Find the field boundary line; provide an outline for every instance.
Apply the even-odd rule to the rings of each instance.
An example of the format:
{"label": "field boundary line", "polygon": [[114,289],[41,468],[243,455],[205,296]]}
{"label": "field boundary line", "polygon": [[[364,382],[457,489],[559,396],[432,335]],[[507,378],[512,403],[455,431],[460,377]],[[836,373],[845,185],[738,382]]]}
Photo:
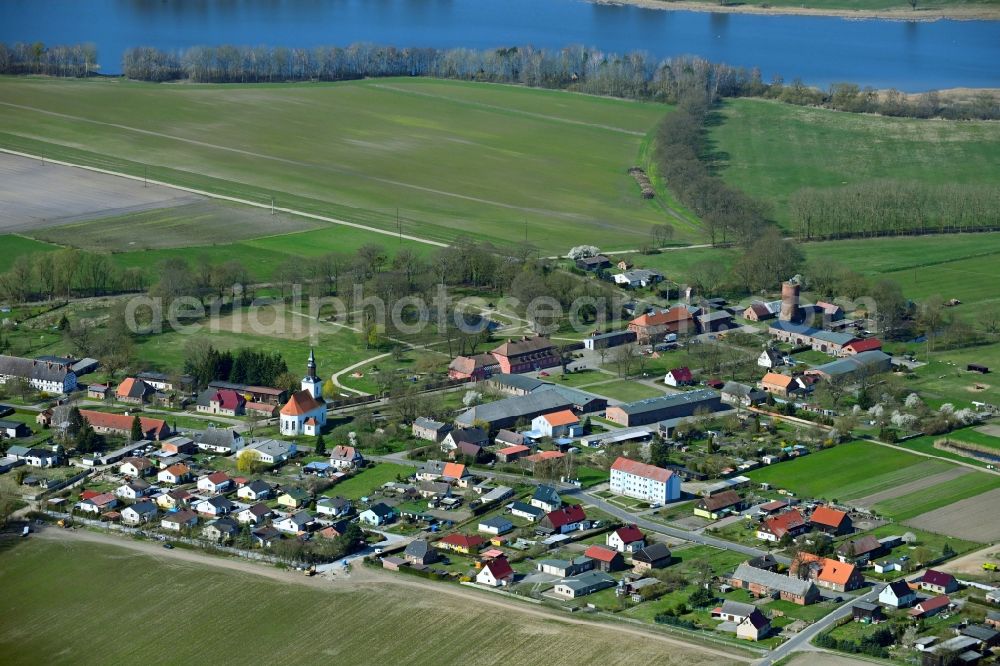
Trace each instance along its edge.
{"label": "field boundary line", "polygon": [[298,216],[338,225],[351,227],[396,238],[401,238],[438,247],[449,247],[449,244],[429,239],[370,226],[331,217],[300,211],[294,209],[257,202],[242,198],[219,194],[193,188],[91,166],[81,165],[5,148],[0,148],[0,153],[33,159],[60,165],[152,184],[215,199]]}

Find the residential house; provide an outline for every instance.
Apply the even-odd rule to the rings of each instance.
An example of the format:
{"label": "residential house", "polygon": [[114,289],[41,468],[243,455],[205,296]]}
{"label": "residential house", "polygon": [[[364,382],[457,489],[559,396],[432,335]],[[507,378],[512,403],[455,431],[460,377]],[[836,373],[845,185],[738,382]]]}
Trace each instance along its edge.
{"label": "residential house", "polygon": [[499,446],[502,448],[525,445],[526,441],[525,436],[512,430],[506,429],[500,429],[494,438],[494,444]]}
{"label": "residential house", "polygon": [[648,545],[641,549],[632,556],[633,570],[638,573],[643,573],[653,569],[663,568],[670,565],[672,558],[672,554],[669,547],[659,541]]}
{"label": "residential house", "polygon": [[450,550],[467,555],[477,553],[487,541],[478,535],[467,535],[459,533],[453,533],[436,542],[435,546],[440,549]]}
{"label": "residential house", "polygon": [[228,491],[234,484],[226,472],[218,471],[203,476],[198,479],[197,484],[198,490],[214,493],[222,493]]}
{"label": "residential house", "polygon": [[664,384],[675,387],[684,386],[694,384],[694,380],[693,375],[689,368],[685,366],[669,370],[665,375]]}
{"label": "residential house", "polygon": [[200,450],[223,455],[228,455],[242,450],[246,445],[242,434],[234,429],[230,428],[219,428],[211,427],[203,431],[194,434],[194,443]]}
{"label": "residential house", "polygon": [[328,517],[340,518],[349,515],[352,510],[352,505],[351,501],[341,497],[321,497],[317,500],[316,509],[318,513]]}
{"label": "residential house", "polygon": [[378,526],[390,523],[395,520],[397,513],[395,509],[383,503],[378,502],[359,514],[359,519],[362,523],[373,526]]}
{"label": "residential house", "polygon": [[730,599],[726,599],[721,606],[715,608],[711,613],[712,618],[737,624],[747,617],[756,607],[752,604],[735,601]]}
{"label": "residential house", "polygon": [[589,527],[584,510],[580,505],[572,505],[547,513],[540,521],[537,531],[549,534],[553,533],[562,534]]}
{"label": "residential house", "polygon": [[364,458],[354,446],[340,445],[334,447],[330,454],[330,464],[338,470],[348,470],[359,469],[365,465]]}
{"label": "residential house", "polygon": [[534,522],[539,520],[547,513],[542,509],[519,501],[515,501],[508,506],[511,510],[511,515],[526,519]]}
{"label": "residential house", "polygon": [[536,507],[547,513],[559,509],[562,505],[562,501],[555,487],[542,484],[537,486],[533,495],[530,501],[531,506]]}
{"label": "residential house", "polygon": [[120,498],[134,501],[149,494],[151,488],[150,484],[140,479],[135,479],[116,488],[115,493]]}
{"label": "residential house", "polygon": [[813,512],[810,517],[809,522],[811,527],[825,533],[835,536],[839,536],[853,532],[853,525],[850,517],[846,512],[834,509],[827,506],[819,506]]}
{"label": "residential house", "polygon": [[624,558],[621,552],[607,547],[595,544],[588,547],[583,555],[595,561],[595,569],[601,571],[608,572],[620,570],[625,568]]}
{"label": "residential house", "polygon": [[436,562],[439,558],[438,552],[431,546],[429,542],[423,539],[417,539],[408,543],[404,550],[403,555],[404,559],[411,564],[420,565],[427,565]]}
{"label": "residential house", "polygon": [[186,464],[180,463],[176,463],[158,472],[157,477],[158,482],[167,484],[176,485],[185,483],[191,478],[191,470]]}
{"label": "residential house", "polygon": [[77,509],[85,512],[99,514],[116,507],[118,502],[113,493],[100,493],[84,499],[76,505]]}
{"label": "residential house", "polygon": [[779,351],[773,348],[765,348],[762,352],[757,361],[758,366],[769,369],[784,365],[784,355]]}
{"label": "residential house", "polygon": [[254,440],[247,445],[245,449],[254,451],[259,461],[265,464],[272,465],[278,464],[286,461],[295,456],[297,452],[297,448],[294,443],[272,439],[261,439]]}
{"label": "residential house", "polygon": [[663,504],[679,499],[681,482],[679,475],[670,470],[636,461],[623,457],[618,457],[610,468],[610,489],[612,493],[635,498],[654,504]]}
{"label": "residential house", "polygon": [[746,590],[755,597],[776,597],[800,605],[807,605],[815,602],[821,596],[814,582],[761,569],[757,569],[744,562],[738,566],[730,581],[733,587]]}
{"label": "residential house", "polygon": [[266,520],[272,513],[270,508],[266,504],[260,503],[256,503],[240,511],[235,515],[238,522],[242,524],[259,524]]}
{"label": "residential house", "polygon": [[27,466],[39,468],[49,468],[58,466],[62,458],[61,454],[56,450],[33,447],[26,452],[21,458]]}
{"label": "residential house", "polygon": [[773,542],[779,542],[786,534],[793,538],[808,531],[809,525],[797,509],[793,509],[784,513],[769,517],[763,520],[756,531],[756,538]]}
{"label": "residential house", "polygon": [[840,592],[850,591],[861,587],[864,583],[863,575],[859,569],[852,564],[803,552],[793,560],[790,569],[792,574],[815,581],[818,586]]}
{"label": "residential house", "polygon": [[121,512],[122,523],[131,526],[137,526],[150,521],[156,517],[158,512],[155,504],[150,501],[142,501],[125,508]]}
{"label": "residential house", "polygon": [[682,305],[671,307],[668,311],[641,315],[632,320],[628,325],[628,330],[636,334],[637,341],[641,344],[654,344],[661,341],[669,334],[675,334],[679,335],[692,334],[696,332],[696,323],[690,310]]}
{"label": "residential house", "polygon": [[568,409],[558,411],[537,416],[532,422],[532,429],[534,433],[539,433],[543,436],[552,438],[569,437],[580,437],[584,432],[578,416]]}
{"label": "residential house", "polygon": [[155,469],[154,464],[148,458],[140,457],[125,457],[119,467],[119,473],[123,475],[138,478],[152,473]]}
{"label": "residential house", "polygon": [[644,269],[631,269],[619,274],[612,275],[613,281],[618,285],[625,288],[638,288],[651,286],[660,282],[664,279],[662,274],[652,270]]}
{"label": "residential house", "polygon": [[422,498],[443,497],[447,497],[451,495],[451,485],[444,481],[420,481],[417,485],[417,491]]}
{"label": "residential house", "polygon": [[141,380],[155,389],[159,391],[177,391],[190,392],[194,385],[194,378],[189,375],[182,375],[176,378],[164,373],[145,371],[137,374],[136,378]]}
{"label": "residential house", "polygon": [[895,571],[903,571],[906,560],[902,557],[897,557],[874,561],[873,568],[876,573],[891,573]]}
{"label": "residential house", "polygon": [[282,506],[293,509],[299,508],[309,503],[312,497],[310,493],[304,489],[297,487],[289,487],[277,497],[277,503]]}
{"label": "residential house", "polygon": [[479,521],[478,531],[496,535],[504,534],[513,530],[513,524],[508,520],[498,516]]}
{"label": "residential house", "polygon": [[904,608],[909,607],[916,603],[917,597],[916,592],[903,580],[898,580],[888,584],[880,591],[878,599],[880,603],[897,608]]}
{"label": "residential house", "polygon": [[450,459],[454,460],[459,459],[464,459],[474,463],[482,461],[486,455],[484,450],[481,446],[467,442],[460,442],[456,448],[450,451],[448,455]]}
{"label": "residential house", "polygon": [[693,510],[694,515],[713,520],[717,520],[726,515],[738,513],[743,508],[744,502],[743,498],[734,490],[726,490],[708,497],[705,497],[698,501]]}
{"label": "residential house", "polygon": [[546,559],[536,562],[536,569],[540,572],[564,578],[576,575],[593,569],[595,565],[595,560],[585,556],[579,556],[572,560],[554,559]]}
{"label": "residential house", "polygon": [[196,503],[193,508],[199,513],[208,516],[219,516],[226,515],[232,512],[235,506],[232,502],[223,496],[215,496]]}
{"label": "residential house", "polygon": [[617,551],[623,553],[634,553],[646,547],[645,536],[635,524],[620,527],[608,533],[606,537],[606,544]]}
{"label": "residential house", "polygon": [[8,419],[0,419],[0,439],[5,437],[11,439],[30,436],[32,432],[28,426],[22,422]]}
{"label": "residential house", "polygon": [[272,526],[268,525],[251,530],[251,535],[254,545],[261,548],[268,548],[281,539],[281,533]]}
{"label": "residential house", "polygon": [[924,618],[933,616],[945,609],[951,605],[951,599],[946,595],[940,595],[934,597],[917,601],[909,611],[909,615],[914,618]]}
{"label": "residential house", "polygon": [[246,399],[243,395],[232,389],[224,389],[218,390],[210,388],[200,393],[196,401],[196,408],[198,412],[234,417],[244,415],[246,408]]}
{"label": "residential house", "polygon": [[790,394],[799,390],[798,386],[795,382],[795,378],[793,377],[772,372],[767,372],[759,383],[760,389],[767,393],[780,397],[787,398]]}
{"label": "residential house", "polygon": [[512,340],[504,343],[490,352],[498,362],[501,373],[516,374],[540,370],[561,365],[561,357],[557,349],[548,338],[541,336],[529,337],[525,336],[518,340]]}
{"label": "residential house", "polygon": [[747,640],[758,641],[766,637],[771,632],[771,627],[770,620],[762,614],[759,609],[755,608],[737,624],[736,633],[737,638]]}
{"label": "residential house", "polygon": [[91,400],[107,400],[111,394],[111,387],[105,384],[90,384],[87,388],[87,398]]}
{"label": "residential house", "polygon": [[836,549],[837,558],[844,562],[849,562],[863,565],[867,563],[875,557],[882,551],[883,547],[879,540],[875,537],[871,535],[866,535],[861,537],[845,541],[839,544]]}
{"label": "residential house", "polygon": [[313,516],[307,511],[303,510],[290,514],[279,520],[273,521],[273,526],[280,531],[287,534],[297,534],[307,532],[309,527],[314,521]]}
{"label": "residential house", "polygon": [[188,504],[193,495],[185,490],[177,489],[159,494],[156,498],[156,502],[158,506],[166,510],[174,509],[185,506]]}
{"label": "residential house", "polygon": [[449,379],[460,379],[475,381],[483,381],[499,371],[500,367],[495,355],[489,353],[482,353],[471,356],[458,356],[451,361],[448,368]]}
{"label": "residential house", "polygon": [[602,269],[607,269],[612,266],[611,262],[606,255],[597,255],[590,257],[582,257],[575,260],[576,267],[582,270],[590,272]]}
{"label": "residential house", "polygon": [[647,425],[670,419],[677,419],[692,416],[697,411],[717,412],[721,410],[721,395],[716,391],[709,389],[699,389],[631,402],[607,407],[605,411],[606,418],[619,425],[627,427]]}
{"label": "residential house", "polygon": [[0,384],[8,384],[12,381],[20,379],[26,380],[34,390],[51,394],[68,394],[77,388],[77,376],[69,364],[42,360],[0,355]]}
{"label": "residential house", "polygon": [[440,442],[451,429],[451,425],[424,417],[419,417],[414,420],[411,429],[412,434],[415,438],[435,442]]}
{"label": "residential house", "polygon": [[616,579],[606,573],[598,571],[590,571],[559,580],[553,588],[552,593],[556,596],[567,599],[579,598],[607,588],[614,587],[617,583]]}
{"label": "residential house", "polygon": [[515,574],[509,563],[505,557],[497,557],[484,564],[476,576],[476,582],[480,584],[492,587],[499,587],[508,585],[513,581]]}
{"label": "residential house", "polygon": [[721,401],[727,404],[744,407],[748,407],[760,404],[766,401],[766,393],[755,387],[737,382],[733,381],[727,381],[724,385],[721,391]]}
{"label": "residential house", "polygon": [[118,386],[115,392],[115,397],[117,401],[130,404],[142,405],[155,393],[155,389],[140,379],[134,378],[125,378]]}
{"label": "residential house", "polygon": [[206,525],[202,530],[202,535],[211,540],[218,542],[226,542],[232,540],[238,535],[241,528],[235,521],[230,518],[219,518]]}
{"label": "residential house", "polygon": [[958,583],[954,576],[950,574],[931,569],[928,569],[918,581],[919,587],[923,590],[939,594],[949,594],[955,592],[959,589]]}
{"label": "residential house", "polygon": [[261,501],[270,498],[273,492],[272,486],[261,479],[254,479],[242,485],[237,491],[237,497],[243,499],[251,501]]}
{"label": "residential house", "polygon": [[[127,414],[117,414],[81,409],[80,414],[97,433],[116,435],[126,437],[130,437],[133,417]],[[160,419],[140,416],[140,426],[142,431],[143,439],[150,440],[161,440],[169,436],[171,432],[165,421]]]}
{"label": "residential house", "polygon": [[481,428],[477,427],[470,427],[466,428],[455,428],[448,432],[441,441],[440,447],[443,452],[448,452],[457,448],[460,442],[464,442],[483,447],[488,445],[489,440],[487,432]]}
{"label": "residential house", "polygon": [[179,532],[186,528],[192,528],[198,523],[198,515],[193,511],[185,509],[183,510],[168,513],[162,518],[161,523],[162,528]]}

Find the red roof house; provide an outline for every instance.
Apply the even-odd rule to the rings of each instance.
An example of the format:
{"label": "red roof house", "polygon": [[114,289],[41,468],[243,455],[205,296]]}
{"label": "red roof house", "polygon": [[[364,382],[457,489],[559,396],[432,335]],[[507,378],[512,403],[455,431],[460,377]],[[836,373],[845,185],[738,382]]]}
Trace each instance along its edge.
{"label": "red roof house", "polygon": [[572,505],[555,510],[545,515],[539,523],[539,528],[543,530],[558,533],[566,533],[580,528],[581,524],[586,521],[586,516],[583,508],[579,505]]}
{"label": "red roof house", "polygon": [[909,614],[913,617],[928,617],[933,615],[948,607],[951,603],[950,598],[946,595],[941,595],[918,602],[914,607],[910,609]]}
{"label": "red roof house", "polygon": [[585,550],[584,556],[589,558],[595,561],[595,569],[602,571],[612,571],[624,568],[624,559],[621,553],[616,550],[600,545],[592,545]]}
{"label": "red roof house", "polygon": [[882,344],[880,340],[876,338],[868,338],[866,339],[861,339],[850,342],[843,347],[841,351],[842,355],[855,355],[862,352],[867,351],[882,350]]}
{"label": "red roof house", "polygon": [[776,542],[780,540],[787,534],[794,537],[807,531],[809,527],[799,510],[793,510],[765,519],[758,528],[756,535],[759,539]]}
{"label": "red roof house", "polygon": [[469,553],[477,551],[485,544],[485,540],[481,537],[477,535],[467,535],[458,533],[454,533],[445,537],[437,542],[438,547],[464,553]]}
{"label": "red roof house", "polygon": [[810,517],[809,521],[811,526],[824,532],[836,535],[840,535],[850,533],[853,529],[852,521],[846,512],[841,511],[825,506],[820,506],[815,509]]}
{"label": "red roof house", "polygon": [[[91,426],[96,432],[104,434],[113,434],[126,436],[130,435],[133,416],[125,414],[117,414],[81,409],[80,414]],[[159,440],[170,435],[170,430],[165,421],[160,419],[145,417],[140,417],[140,423],[143,433],[143,437],[150,440]]]}
{"label": "red roof house", "polygon": [[680,367],[668,371],[665,377],[665,383],[672,386],[678,386],[692,384],[693,382],[693,375],[688,367]]}

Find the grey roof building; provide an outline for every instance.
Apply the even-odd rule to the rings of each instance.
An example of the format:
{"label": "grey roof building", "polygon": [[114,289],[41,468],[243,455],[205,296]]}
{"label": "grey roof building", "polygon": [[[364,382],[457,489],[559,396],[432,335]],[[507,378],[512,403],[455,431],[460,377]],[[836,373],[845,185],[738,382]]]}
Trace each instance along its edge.
{"label": "grey roof building", "polygon": [[732,577],[733,580],[737,580],[752,584],[759,585],[780,593],[785,593],[797,597],[807,597],[817,590],[812,582],[762,569],[757,569],[744,562],[738,566]]}
{"label": "grey roof building", "polygon": [[722,410],[721,397],[718,392],[708,389],[699,389],[692,391],[682,392],[608,407],[605,414],[608,419],[625,426],[636,426],[645,425],[668,419],[690,416],[701,407],[713,412]]}
{"label": "grey roof building", "polygon": [[828,378],[833,377],[849,377],[854,374],[861,372],[878,373],[888,371],[891,367],[891,356],[881,351],[873,350],[859,353],[853,356],[843,358],[818,366],[806,371],[806,374],[817,374]]}
{"label": "grey roof building", "polygon": [[470,408],[456,418],[456,423],[462,426],[470,426],[477,421],[485,422],[491,430],[513,427],[521,419],[529,421],[539,415],[572,407],[574,403],[559,392],[553,391],[543,391],[541,392],[508,398]]}

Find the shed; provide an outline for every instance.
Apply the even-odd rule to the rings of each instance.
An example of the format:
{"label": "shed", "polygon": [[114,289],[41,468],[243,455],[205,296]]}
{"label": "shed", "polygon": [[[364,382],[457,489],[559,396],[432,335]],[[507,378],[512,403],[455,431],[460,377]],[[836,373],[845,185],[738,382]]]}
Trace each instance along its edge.
{"label": "shed", "polygon": [[976,372],[982,374],[989,374],[989,368],[984,365],[973,363],[967,364],[967,370],[972,372]]}

